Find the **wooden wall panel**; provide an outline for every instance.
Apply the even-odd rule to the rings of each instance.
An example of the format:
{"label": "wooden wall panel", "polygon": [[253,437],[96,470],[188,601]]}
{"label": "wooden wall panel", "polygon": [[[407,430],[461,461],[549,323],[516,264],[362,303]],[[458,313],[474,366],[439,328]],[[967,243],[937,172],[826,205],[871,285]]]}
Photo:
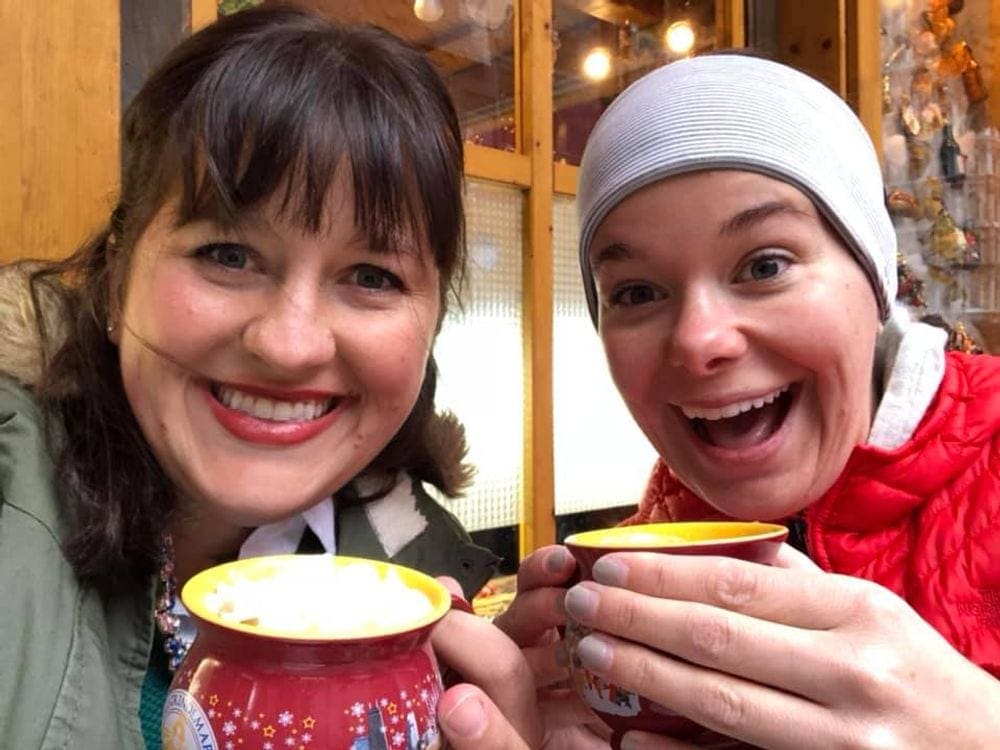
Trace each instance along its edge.
{"label": "wooden wall panel", "polygon": [[0,109],[0,170],[0,261],[14,257],[22,243],[20,219],[21,189],[20,155],[22,147],[22,132],[20,127],[22,92],[20,42],[20,32],[21,0],[0,0],[0,48],[6,51],[0,55],[0,88],[4,93],[5,104]]}
{"label": "wooden wall panel", "polygon": [[778,59],[814,76],[842,96],[846,95],[846,53],[844,0],[805,3],[798,0],[779,0],[776,4],[776,30]]}
{"label": "wooden wall panel", "polygon": [[23,257],[58,257],[71,251],[107,216],[118,184],[119,58],[118,3],[114,0],[60,0],[56,3],[33,0],[0,0],[0,88],[5,94],[0,113],[0,261]]}

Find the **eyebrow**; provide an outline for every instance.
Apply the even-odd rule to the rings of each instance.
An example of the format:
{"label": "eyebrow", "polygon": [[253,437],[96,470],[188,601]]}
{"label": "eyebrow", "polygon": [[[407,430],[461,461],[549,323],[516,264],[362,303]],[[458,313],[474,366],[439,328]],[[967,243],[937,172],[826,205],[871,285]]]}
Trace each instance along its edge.
{"label": "eyebrow", "polygon": [[[785,200],[774,200],[765,202],[738,212],[720,225],[719,236],[732,236],[758,225],[776,215],[787,214],[805,218],[813,218],[809,212],[800,208]],[[608,262],[620,261],[630,259],[633,254],[628,246],[620,242],[613,242],[596,252],[591,261],[591,272],[595,274],[601,265]]]}
{"label": "eyebrow", "polygon": [[631,257],[632,253],[627,246],[619,242],[614,242],[604,247],[595,253],[591,261],[591,273],[595,274],[601,265],[607,262],[625,260]]}
{"label": "eyebrow", "polygon": [[767,201],[739,212],[721,224],[719,231],[720,236],[732,236],[762,223],[773,216],[783,214],[790,214],[805,218],[813,218],[810,213],[784,200]]}

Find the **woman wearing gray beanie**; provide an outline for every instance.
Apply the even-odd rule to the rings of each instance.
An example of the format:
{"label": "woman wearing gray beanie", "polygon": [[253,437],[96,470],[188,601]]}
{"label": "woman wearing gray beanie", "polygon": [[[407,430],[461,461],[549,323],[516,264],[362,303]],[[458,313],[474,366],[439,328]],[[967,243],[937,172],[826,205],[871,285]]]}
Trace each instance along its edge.
{"label": "woman wearing gray beanie", "polygon": [[617,386],[634,417],[662,457],[634,521],[728,518],[792,521],[810,559],[788,552],[785,567],[771,569],[715,559],[627,556],[609,558],[594,575],[602,585],[572,588],[565,599],[570,615],[606,633],[582,642],[579,656],[591,670],[720,732],[764,747],[986,747],[1000,737],[1000,472],[1000,358],[944,353],[943,332],[913,322],[894,302],[896,245],[875,152],[861,124],[843,101],[819,82],[778,63],[739,55],[710,55],[660,68],[632,86],[607,110],[591,136],[582,164],[579,198],[581,267],[591,309]]}
{"label": "woman wearing gray beanie", "polygon": [[[860,122],[842,100],[820,83],[781,64],[737,54],[717,54],[674,63],[650,73],[619,96],[597,123],[584,154],[578,196],[581,268],[591,312],[615,382],[632,414],[661,457],[633,522],[722,518],[782,521],[792,526],[799,551],[787,546],[774,568],[717,557],[608,554],[593,567],[594,581],[575,585],[564,596],[568,616],[598,631],[580,641],[575,656],[593,673],[725,736],[766,748],[878,747],[883,748],[996,747],[1000,733],[1000,394],[1000,358],[944,352],[944,332],[914,322],[896,305],[895,234],[885,207],[878,158]],[[686,743],[632,732],[620,739],[622,748],[687,748]],[[536,602],[557,583],[553,573],[532,594]],[[541,550],[551,564],[557,552]]]}

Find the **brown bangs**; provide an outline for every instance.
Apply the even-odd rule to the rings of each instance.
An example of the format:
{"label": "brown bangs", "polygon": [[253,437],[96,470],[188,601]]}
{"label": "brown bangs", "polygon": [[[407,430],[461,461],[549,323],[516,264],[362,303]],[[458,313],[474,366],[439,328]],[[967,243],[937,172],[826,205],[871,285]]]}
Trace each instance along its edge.
{"label": "brown bangs", "polygon": [[[438,79],[418,51],[408,49],[400,60],[400,42],[374,27],[354,27],[347,32],[314,16],[293,14],[299,21],[277,42],[272,34],[265,42],[245,35],[240,43],[211,52],[209,37],[199,40],[215,58],[170,116],[167,150],[173,173],[161,175],[160,185],[181,183],[180,221],[206,217],[229,226],[274,195],[280,195],[283,214],[289,221],[312,233],[322,230],[329,191],[339,168],[350,168],[355,202],[355,220],[374,251],[397,251],[426,238],[446,287],[463,264],[462,149],[457,117],[443,87],[427,83]],[[251,10],[225,20],[252,25],[255,14]],[[447,123],[447,127],[427,127],[432,123]]]}

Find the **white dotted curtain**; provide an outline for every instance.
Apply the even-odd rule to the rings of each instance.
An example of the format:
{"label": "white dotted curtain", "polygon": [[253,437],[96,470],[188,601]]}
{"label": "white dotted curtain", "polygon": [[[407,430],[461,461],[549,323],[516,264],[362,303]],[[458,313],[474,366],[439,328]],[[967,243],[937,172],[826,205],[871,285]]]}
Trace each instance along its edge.
{"label": "white dotted curtain", "polygon": [[555,489],[555,507],[557,515],[635,504],[640,498],[656,458],[655,452],[634,422],[612,382],[600,341],[588,314],[578,263],[578,234],[574,199],[556,194],[553,207],[554,255],[554,305],[553,358]]}
{"label": "white dotted curtain", "polygon": [[522,191],[516,188],[475,180],[467,180],[466,199],[469,264],[461,308],[453,302],[434,349],[440,372],[436,407],[453,411],[464,424],[470,449],[469,459],[477,468],[473,488],[457,501],[442,501],[470,531],[517,524],[523,485],[524,420],[524,382],[522,340]]}

